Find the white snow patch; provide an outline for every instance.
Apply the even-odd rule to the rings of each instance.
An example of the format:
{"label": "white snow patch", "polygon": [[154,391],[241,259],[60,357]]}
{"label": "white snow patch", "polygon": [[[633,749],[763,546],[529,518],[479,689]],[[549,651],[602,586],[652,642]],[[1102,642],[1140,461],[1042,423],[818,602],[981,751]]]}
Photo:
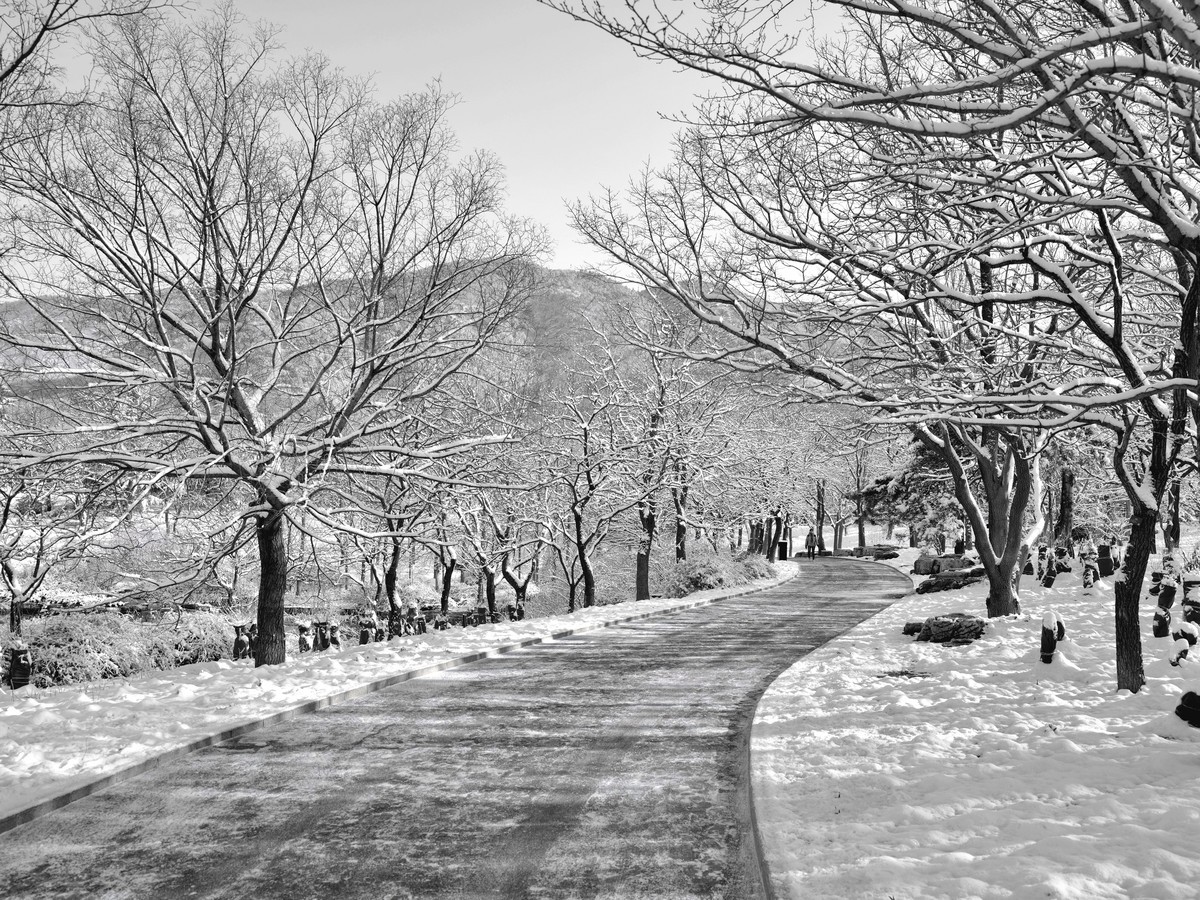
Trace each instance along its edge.
{"label": "white snow patch", "polygon": [[[773,683],[760,702],[752,739],[753,791],[765,854],[781,897],[820,900],[839,898],[1062,898],[1196,898],[1200,889],[1200,859],[1194,851],[1200,823],[1200,733],[1172,713],[1183,690],[1200,690],[1200,668],[1172,668],[1165,659],[1172,639],[1155,639],[1148,633],[1154,599],[1144,598],[1142,616],[1147,685],[1137,694],[1116,691],[1111,580],[1098,582],[1094,596],[1083,597],[1079,574],[1062,574],[1050,590],[1024,578],[1021,616],[991,622],[981,640],[957,648],[918,642],[900,633],[904,622],[950,611],[984,613],[985,587],[908,597],[800,661]],[[1067,635],[1049,666],[1038,660],[1043,616],[1053,608],[1064,619]],[[893,562],[906,572],[914,553]]]}

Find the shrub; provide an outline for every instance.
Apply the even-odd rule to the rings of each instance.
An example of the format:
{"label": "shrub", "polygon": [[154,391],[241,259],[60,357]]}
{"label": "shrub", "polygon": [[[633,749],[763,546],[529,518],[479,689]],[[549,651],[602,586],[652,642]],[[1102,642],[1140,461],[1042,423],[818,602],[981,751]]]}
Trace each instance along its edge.
{"label": "shrub", "polygon": [[218,660],[229,655],[233,638],[232,629],[225,617],[215,613],[186,613],[174,624],[146,625],[114,612],[53,616],[27,623],[28,639],[33,655],[33,683],[40,687],[80,683],[99,679],[128,676],[147,671],[164,670],[192,663]]}
{"label": "shrub", "polygon": [[759,555],[742,555],[730,560],[709,556],[676,563],[674,569],[665,580],[664,593],[668,596],[681,597],[695,592],[739,585],[760,579],[773,577],[776,573],[774,567]]}
{"label": "shrub", "polygon": [[746,580],[754,580],[773,577],[777,574],[774,566],[761,555],[755,554],[741,553],[733,561],[740,566]]}
{"label": "shrub", "polygon": [[169,658],[169,664],[158,666],[164,668],[202,662],[216,661],[231,655],[233,636],[232,627],[224,616],[214,613],[184,614],[177,627],[161,627],[155,630],[154,641],[156,645],[170,648],[170,654],[161,657],[165,663]]}
{"label": "shrub", "polygon": [[46,687],[58,684],[70,684],[133,674],[152,666],[153,658],[137,624],[126,617],[111,611],[91,614],[52,616],[29,637],[33,658],[33,681],[36,686]]}
{"label": "shrub", "polygon": [[671,596],[680,597],[699,591],[714,589],[729,584],[729,567],[719,559],[709,557],[696,560],[687,560],[676,563],[674,570],[668,578],[665,587],[666,593]]}

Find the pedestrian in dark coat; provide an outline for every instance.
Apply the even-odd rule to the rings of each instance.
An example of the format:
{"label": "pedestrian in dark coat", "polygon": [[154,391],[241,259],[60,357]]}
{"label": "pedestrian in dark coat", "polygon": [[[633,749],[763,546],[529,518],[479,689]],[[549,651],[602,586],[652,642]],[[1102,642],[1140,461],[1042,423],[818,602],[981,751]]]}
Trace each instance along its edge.
{"label": "pedestrian in dark coat", "polygon": [[812,528],[810,528],[805,539],[805,546],[808,558],[814,560],[817,547],[817,538]]}

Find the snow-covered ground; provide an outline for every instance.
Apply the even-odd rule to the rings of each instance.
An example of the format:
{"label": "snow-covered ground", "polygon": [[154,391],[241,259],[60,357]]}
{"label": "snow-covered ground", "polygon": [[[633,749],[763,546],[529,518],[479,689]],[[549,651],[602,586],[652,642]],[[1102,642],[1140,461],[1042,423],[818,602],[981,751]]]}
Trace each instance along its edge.
{"label": "snow-covered ground", "polygon": [[[1200,689],[1200,659],[1175,669],[1165,659],[1170,640],[1150,636],[1153,601],[1143,600],[1141,613],[1148,684],[1138,695],[1116,691],[1112,584],[1103,581],[1085,596],[1078,576],[1060,575],[1051,590],[1022,579],[1022,616],[990,623],[982,639],[964,647],[921,643],[901,634],[904,622],[955,611],[984,615],[984,587],[908,597],[797,663],[774,683],[760,702],[752,742],[754,796],[764,852],[781,898],[948,898],[1056,898],[1082,900],[1200,897],[1200,733],[1172,714],[1182,692]],[[1063,617],[1068,637],[1052,665],[1039,662],[1041,622],[1048,609]],[[894,562],[908,572],[914,550]]]}
{"label": "snow-covered ground", "polygon": [[202,663],[136,677],[45,689],[30,686],[14,691],[0,688],[0,819],[100,779],[245,723],[424,668],[569,631],[577,632],[642,615],[700,604],[712,599],[769,586],[794,575],[793,566],[780,565],[780,577],[728,589],[694,593],[682,599],[658,599],[593,608],[566,615],[438,632],[362,646],[343,643],[343,650],[298,656],[279,666],[254,668],[251,661]]}

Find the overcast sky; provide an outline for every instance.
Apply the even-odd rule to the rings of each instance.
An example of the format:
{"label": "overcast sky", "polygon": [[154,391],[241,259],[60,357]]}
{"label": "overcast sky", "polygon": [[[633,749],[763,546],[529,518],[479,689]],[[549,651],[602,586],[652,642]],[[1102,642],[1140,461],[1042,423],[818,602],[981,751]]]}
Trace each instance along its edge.
{"label": "overcast sky", "polygon": [[555,243],[551,266],[571,269],[599,259],[576,239],[567,222],[564,200],[580,198],[604,185],[620,187],[649,160],[665,164],[675,126],[661,119],[658,112],[676,113],[688,109],[703,86],[697,77],[636,57],[628,47],[595,29],[528,0],[236,0],[237,5],[251,20],[264,19],[285,27],[281,38],[289,51],[319,50],[352,74],[373,74],[382,99],[420,89],[435,77],[463,100],[450,119],[464,149],[485,148],[495,152],[507,167],[510,211],[536,219],[549,229]]}

